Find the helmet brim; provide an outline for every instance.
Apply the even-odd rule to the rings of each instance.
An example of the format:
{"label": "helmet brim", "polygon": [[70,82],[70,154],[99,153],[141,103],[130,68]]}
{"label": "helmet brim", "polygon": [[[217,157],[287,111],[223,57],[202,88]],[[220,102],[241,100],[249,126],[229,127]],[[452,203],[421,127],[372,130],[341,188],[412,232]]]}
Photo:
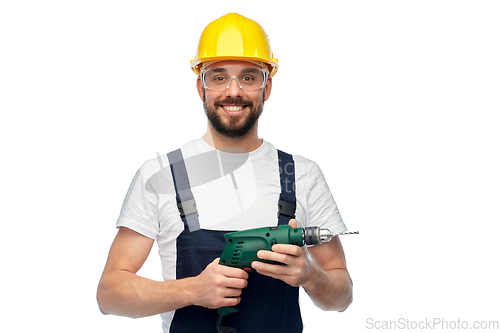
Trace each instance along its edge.
{"label": "helmet brim", "polygon": [[221,61],[229,60],[244,61],[252,61],[252,62],[256,61],[264,63],[268,66],[269,74],[272,78],[278,69],[278,59],[272,57],[272,62],[271,60],[255,57],[224,57],[218,56],[220,57],[208,57],[195,59],[190,61],[190,65],[195,74],[199,76],[204,62]]}

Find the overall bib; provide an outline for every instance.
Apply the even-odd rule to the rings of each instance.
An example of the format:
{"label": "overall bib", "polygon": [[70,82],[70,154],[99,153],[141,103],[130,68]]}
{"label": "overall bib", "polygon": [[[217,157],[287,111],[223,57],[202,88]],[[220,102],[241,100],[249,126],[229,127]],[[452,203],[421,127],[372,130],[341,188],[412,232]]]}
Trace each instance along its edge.
{"label": "overall bib", "polygon": [[[298,300],[299,288],[290,286],[283,281],[264,276],[256,272],[250,272],[247,287],[242,290],[241,301],[236,307],[239,312],[231,314],[224,318],[224,325],[236,328],[239,333],[301,333],[303,328]],[[197,276],[214,260],[220,256],[225,246],[224,234],[231,231],[210,230],[200,229],[195,201],[191,191],[183,158],[180,149],[167,154],[169,161],[175,187],[178,205],[184,225],[184,230],[178,237],[176,241],[177,252],[176,275],[177,279]],[[171,323],[170,332],[175,333],[217,333],[216,324],[218,315],[217,310],[196,306],[190,306],[177,309]],[[295,183],[294,166],[292,156],[278,150],[280,173],[281,192],[278,204],[278,217],[276,225],[287,225],[290,219],[295,217],[295,186],[289,186]]]}

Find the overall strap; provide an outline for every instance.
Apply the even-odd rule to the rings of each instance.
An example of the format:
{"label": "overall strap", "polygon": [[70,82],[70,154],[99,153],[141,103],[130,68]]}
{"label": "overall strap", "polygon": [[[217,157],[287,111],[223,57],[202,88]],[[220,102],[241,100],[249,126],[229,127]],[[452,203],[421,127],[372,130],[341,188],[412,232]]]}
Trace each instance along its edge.
{"label": "overall strap", "polygon": [[200,229],[200,224],[198,218],[198,213],[195,200],[191,190],[186,168],[180,148],[167,154],[169,162],[176,194],[177,204],[181,218],[184,223],[185,230],[192,232]]}
{"label": "overall strap", "polygon": [[281,192],[278,204],[278,225],[287,225],[290,219],[295,218],[296,204],[295,181],[295,174],[294,161],[292,155],[283,152],[278,149],[278,158],[280,177]]}

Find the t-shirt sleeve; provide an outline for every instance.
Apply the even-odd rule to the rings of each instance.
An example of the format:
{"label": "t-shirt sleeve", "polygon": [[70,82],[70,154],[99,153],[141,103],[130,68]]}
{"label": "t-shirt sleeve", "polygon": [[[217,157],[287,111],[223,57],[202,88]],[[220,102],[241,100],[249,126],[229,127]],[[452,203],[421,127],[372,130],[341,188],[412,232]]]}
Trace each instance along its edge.
{"label": "t-shirt sleeve", "polygon": [[318,226],[327,228],[335,234],[341,233],[347,230],[345,225],[342,219],[336,203],[333,197],[322,172],[318,165],[313,162],[311,163],[308,182],[309,186],[307,196],[306,224],[309,226]]}
{"label": "t-shirt sleeve", "polygon": [[146,178],[149,173],[147,164],[145,162],[136,173],[125,197],[117,223],[117,228],[122,227],[126,227],[135,231],[151,239],[156,239],[159,232],[158,209],[158,194],[148,191],[146,187]]}

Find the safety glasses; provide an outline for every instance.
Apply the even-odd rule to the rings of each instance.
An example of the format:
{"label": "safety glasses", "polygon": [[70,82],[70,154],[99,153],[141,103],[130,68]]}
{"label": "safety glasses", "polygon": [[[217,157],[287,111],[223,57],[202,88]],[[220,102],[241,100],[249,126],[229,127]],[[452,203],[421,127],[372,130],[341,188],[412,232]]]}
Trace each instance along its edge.
{"label": "safety glasses", "polygon": [[252,91],[261,89],[266,85],[268,77],[268,70],[256,67],[250,67],[242,65],[228,65],[221,67],[216,67],[214,63],[214,67],[210,66],[200,72],[203,87],[209,90],[216,91],[224,91],[229,88],[233,79],[235,79],[240,89],[247,91]]}

